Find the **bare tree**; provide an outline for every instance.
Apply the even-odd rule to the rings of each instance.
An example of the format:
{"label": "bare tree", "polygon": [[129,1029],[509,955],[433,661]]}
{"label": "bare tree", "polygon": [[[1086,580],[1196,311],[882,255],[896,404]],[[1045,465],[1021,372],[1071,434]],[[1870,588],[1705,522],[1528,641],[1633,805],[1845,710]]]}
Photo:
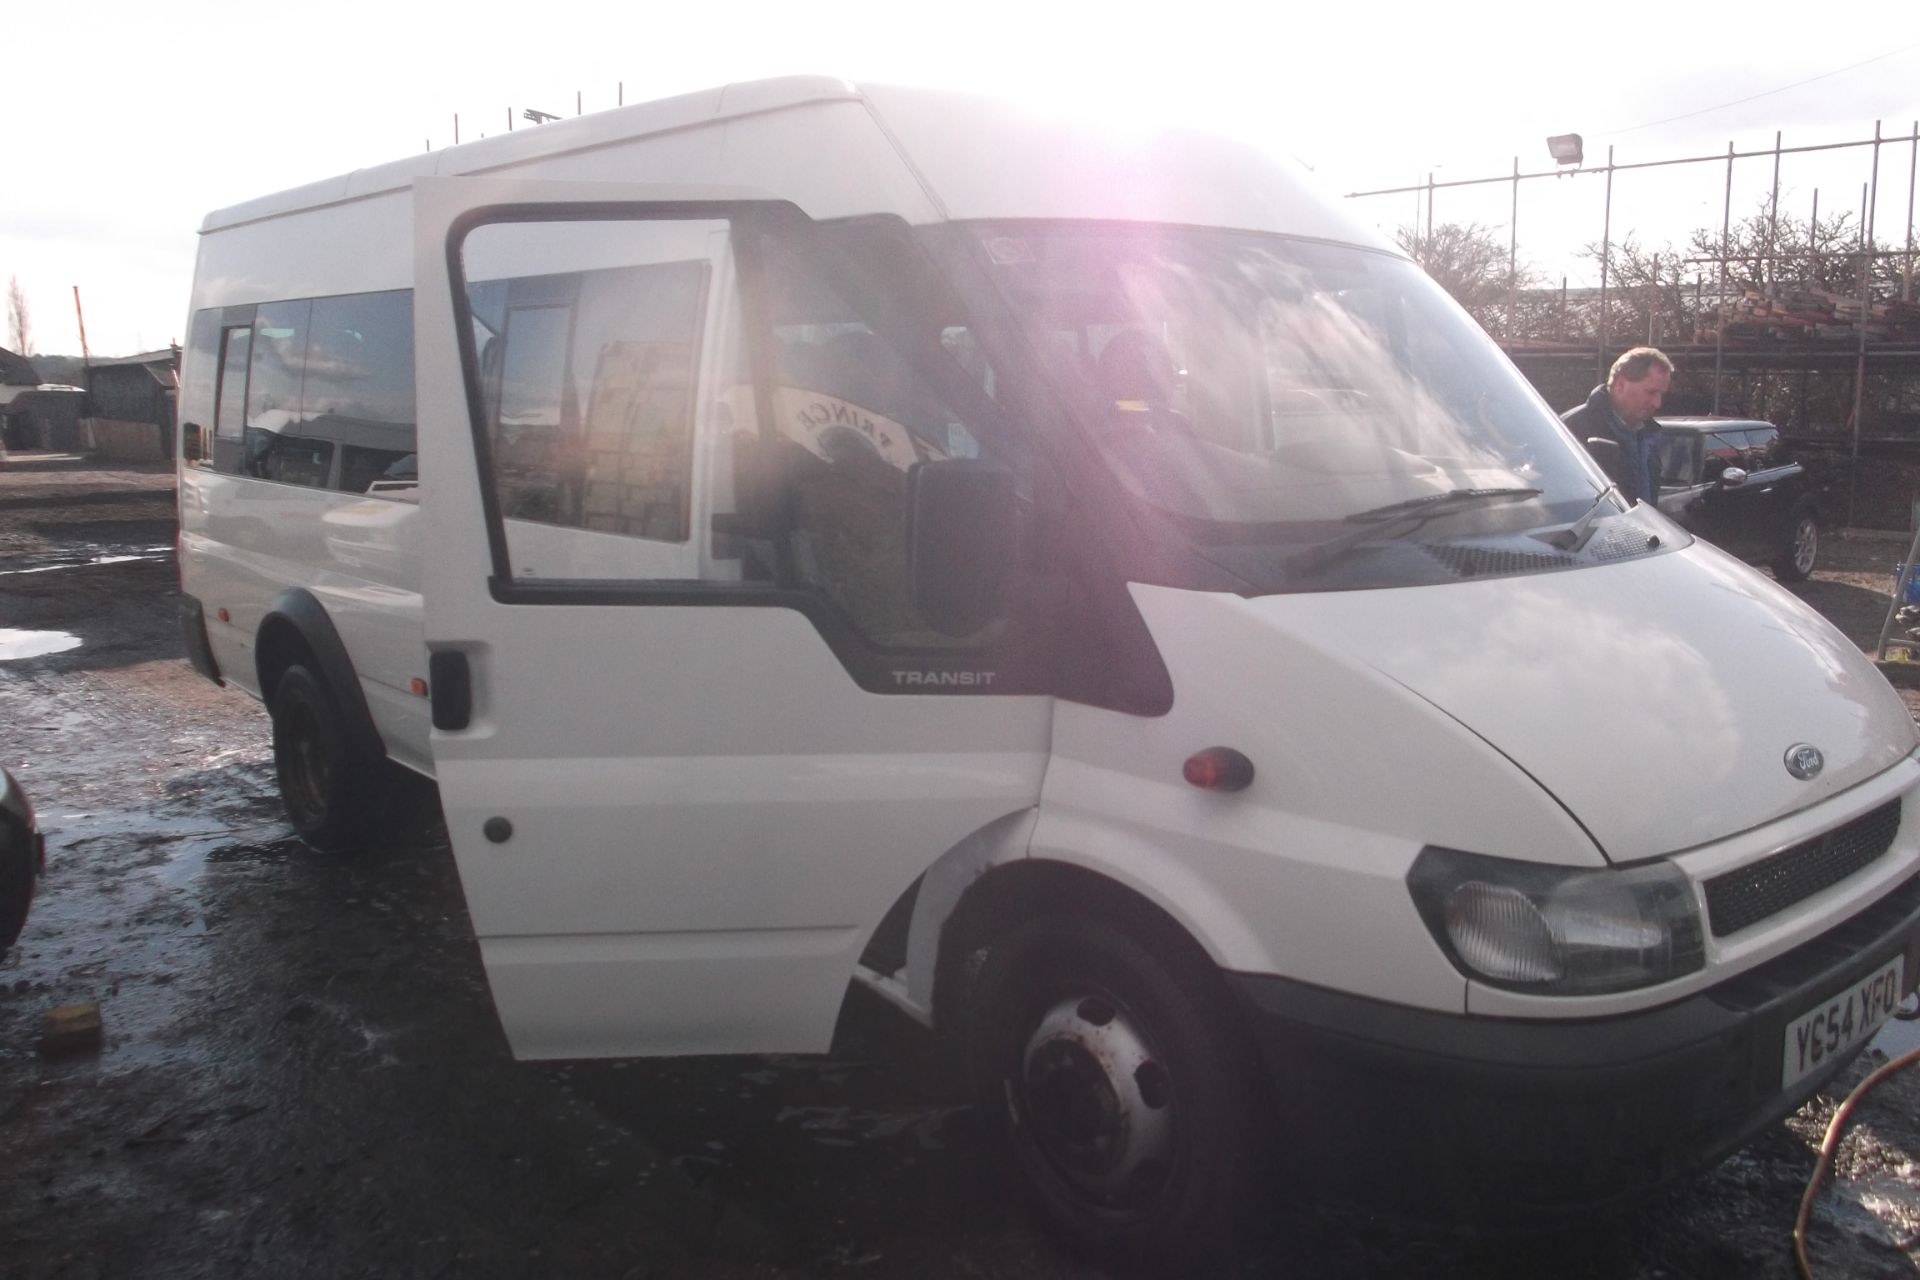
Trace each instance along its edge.
{"label": "bare tree", "polygon": [[[1684,253],[1669,246],[1657,251],[1646,250],[1632,233],[1603,247],[1598,241],[1584,246],[1580,256],[1599,266],[1603,259],[1609,288],[1606,304],[1605,331],[1619,342],[1692,342],[1701,323],[1696,292],[1689,284],[1689,278],[1698,276],[1698,265],[1689,266]],[[1598,299],[1590,300],[1583,308],[1582,328],[1588,337],[1597,332],[1600,320]]]}
{"label": "bare tree", "polygon": [[1495,332],[1503,327],[1510,290],[1524,290],[1533,283],[1532,272],[1522,264],[1517,270],[1509,271],[1509,247],[1501,241],[1496,230],[1477,223],[1448,223],[1435,226],[1429,234],[1411,226],[1399,227],[1395,241],[1484,328]]}
{"label": "bare tree", "polygon": [[10,276],[7,304],[8,323],[11,349],[22,357],[31,355],[32,333],[30,310],[25,294],[16,276]]}
{"label": "bare tree", "polygon": [[[1730,227],[1726,247],[1729,288],[1772,296],[1797,289],[1858,294],[1860,229],[1853,213],[1842,210],[1805,221],[1779,216],[1770,209],[1771,201],[1762,201],[1759,210]],[[1717,277],[1721,238],[1718,228],[1695,228],[1688,248],[1710,280]],[[1877,293],[1888,284],[1898,285],[1898,266],[1892,259],[1881,259],[1871,266]]]}

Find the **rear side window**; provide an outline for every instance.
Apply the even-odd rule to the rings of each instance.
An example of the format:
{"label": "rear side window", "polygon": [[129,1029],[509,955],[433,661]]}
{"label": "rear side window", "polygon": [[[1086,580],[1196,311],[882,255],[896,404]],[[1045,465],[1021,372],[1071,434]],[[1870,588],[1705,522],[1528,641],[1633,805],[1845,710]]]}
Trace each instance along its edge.
{"label": "rear side window", "polygon": [[339,468],[332,487],[352,493],[393,491],[404,470],[409,475],[415,448],[412,309],[410,291],[389,292],[314,299],[305,360],[300,412],[294,430],[301,436],[334,442],[339,451]]}
{"label": "rear side window", "polygon": [[[244,428],[248,370],[252,336],[252,326],[237,326],[225,329],[222,335],[215,427],[217,436],[224,441],[240,440]],[[238,469],[230,465],[221,465],[221,471]]]}
{"label": "rear side window", "polygon": [[[417,487],[411,290],[288,300],[229,309],[224,327],[220,308],[202,310],[194,317],[187,379],[182,388],[182,456],[190,463],[273,482],[356,493],[399,496]],[[252,316],[249,324],[230,323],[235,316]]]}

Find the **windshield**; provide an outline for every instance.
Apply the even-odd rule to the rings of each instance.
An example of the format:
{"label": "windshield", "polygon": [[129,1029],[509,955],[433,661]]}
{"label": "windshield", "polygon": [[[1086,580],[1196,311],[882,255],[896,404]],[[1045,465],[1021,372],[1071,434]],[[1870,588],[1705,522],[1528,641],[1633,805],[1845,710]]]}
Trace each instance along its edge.
{"label": "windshield", "polygon": [[[1202,553],[1265,589],[1376,585],[1449,578],[1445,558],[1396,555],[1411,544],[1536,535],[1590,515],[1605,486],[1552,413],[1469,318],[1410,261],[1361,249],[1225,230],[1026,224],[971,227],[988,268],[1054,383],[1130,495],[1168,518]],[[1600,514],[1612,517],[1622,506],[1608,498]]]}

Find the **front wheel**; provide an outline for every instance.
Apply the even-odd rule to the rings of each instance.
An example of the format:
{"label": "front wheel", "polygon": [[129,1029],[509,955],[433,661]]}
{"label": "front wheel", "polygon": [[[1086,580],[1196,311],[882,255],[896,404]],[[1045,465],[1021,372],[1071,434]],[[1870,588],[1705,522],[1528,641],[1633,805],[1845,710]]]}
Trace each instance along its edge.
{"label": "front wheel", "polygon": [[363,844],[372,818],[382,809],[390,782],[383,772],[384,761],[370,761],[352,745],[332,695],[325,683],[304,666],[290,665],[275,686],[270,709],[277,780],[289,820],[304,842],[324,852],[347,852]]}
{"label": "front wheel", "polygon": [[1812,573],[1818,560],[1820,535],[1817,522],[1812,513],[1804,510],[1794,514],[1786,546],[1772,566],[1780,581],[1793,582],[1805,581]]}
{"label": "front wheel", "polygon": [[1023,922],[989,945],[970,1004],[969,1072],[976,1101],[1044,1216],[1076,1244],[1097,1255],[1138,1264],[1144,1259],[1183,1270],[1220,1257],[1229,1249],[1262,1115],[1253,1083],[1252,1060],[1213,968],[1183,934],[1154,920],[1116,924],[1101,916],[1070,916]]}

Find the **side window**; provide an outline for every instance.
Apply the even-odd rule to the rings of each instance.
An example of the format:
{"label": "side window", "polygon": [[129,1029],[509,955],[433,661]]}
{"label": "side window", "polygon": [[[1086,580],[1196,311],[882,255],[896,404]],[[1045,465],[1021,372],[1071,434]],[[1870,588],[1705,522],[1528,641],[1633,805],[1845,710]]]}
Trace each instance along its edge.
{"label": "side window", "polygon": [[418,484],[414,469],[416,424],[413,379],[412,297],[409,290],[318,298],[312,304],[299,415],[293,431],[300,436],[331,442],[341,454],[334,486],[345,492],[403,497]]}
{"label": "side window", "polygon": [[224,328],[220,340],[219,373],[214,421],[216,468],[223,473],[232,474],[241,470],[248,369],[252,337],[251,325]]}
{"label": "side window", "polygon": [[1716,431],[1705,434],[1703,445],[1704,451],[1703,476],[1708,482],[1717,481],[1728,466],[1743,466],[1742,456],[1743,444],[1741,433],[1730,431]]}
{"label": "side window", "polygon": [[312,302],[303,300],[263,304],[256,311],[247,391],[242,474],[309,487],[325,487],[335,453],[332,441],[304,437],[299,430],[301,391]]}
{"label": "side window", "polygon": [[1667,433],[1656,443],[1653,464],[1657,483],[1669,486],[1686,486],[1697,483],[1698,465],[1695,451],[1699,444],[1699,437],[1691,433]]}
{"label": "side window", "polygon": [[494,498],[515,579],[686,580],[706,576],[693,538],[695,382],[716,252],[725,250],[725,222],[703,221],[506,223],[481,225],[462,244]]}
{"label": "side window", "polygon": [[910,325],[890,319],[876,300],[857,294],[850,299],[841,286],[858,289],[857,272],[840,270],[770,236],[759,241],[768,310],[773,421],[757,442],[764,457],[755,470],[780,477],[786,562],[797,585],[826,597],[872,645],[887,649],[950,647],[989,642],[995,628],[961,641],[939,635],[918,617],[911,602],[907,557],[908,470],[917,463],[988,456],[977,423],[955,407],[953,395],[972,395],[976,409],[987,411],[991,373],[960,325],[949,322],[959,309],[929,291],[915,299],[929,322]]}
{"label": "side window", "polygon": [[1747,465],[1750,470],[1759,470],[1778,465],[1782,454],[1778,431],[1771,427],[1758,427],[1748,431]]}
{"label": "side window", "polygon": [[190,465],[211,468],[214,460],[213,431],[220,366],[221,316],[219,309],[203,309],[195,314],[191,323],[179,399],[180,445],[182,460]]}
{"label": "side window", "polygon": [[937,276],[912,277],[823,233],[792,240],[714,219],[483,222],[460,243],[479,460],[497,540],[513,583],[567,582],[579,590],[631,591],[634,585],[705,583],[810,594],[874,649],[954,649],[991,643],[1002,623],[957,641],[925,625],[912,604],[907,542],[909,471],[916,465],[960,458],[1001,461],[989,440],[1009,441],[992,400],[993,372]]}

